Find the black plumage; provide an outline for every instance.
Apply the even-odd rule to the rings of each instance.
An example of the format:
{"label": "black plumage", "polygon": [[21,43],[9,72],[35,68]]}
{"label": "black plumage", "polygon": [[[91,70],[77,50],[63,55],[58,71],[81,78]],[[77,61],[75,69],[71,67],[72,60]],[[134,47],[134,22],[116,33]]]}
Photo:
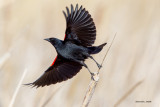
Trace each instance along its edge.
{"label": "black plumage", "polygon": [[51,66],[47,69],[41,77],[34,82],[32,83],[27,84],[27,85],[31,85],[37,87],[49,85],[64,81],[73,77],[74,76],[81,70],[82,66],[86,67],[91,74],[92,76],[92,73],[84,62],[88,57],[94,60],[98,67],[101,68],[101,65],[97,63],[93,57],[92,58],[91,54],[95,54],[99,53],[106,44],[106,43],[103,44],[99,46],[93,46],[91,45],[95,42],[96,36],[96,28],[92,18],[91,19],[91,15],[81,6],[82,7],[78,8],[78,3],[75,8],[75,10],[72,4],[71,7],[71,11],[69,11],[68,7],[66,7],[67,13],[63,12],[64,15],[66,20],[66,28],[65,37],[64,41],[60,40],[56,38],[49,38],[44,40],[46,40],[52,44],[55,48],[58,54],[56,58],[53,62]]}
{"label": "black plumage", "polygon": [[71,13],[68,8],[69,7],[66,7],[67,13],[66,13],[63,11],[66,21],[67,26],[66,33],[65,31],[66,36],[65,41],[71,40],[75,42],[76,40],[78,45],[79,42],[80,45],[85,46],[91,46],[94,42],[96,38],[96,28],[92,18],[91,19],[91,15],[87,12],[89,11],[84,10],[86,9],[81,6],[78,10],[78,3],[75,8],[75,11],[72,4],[71,7]]}

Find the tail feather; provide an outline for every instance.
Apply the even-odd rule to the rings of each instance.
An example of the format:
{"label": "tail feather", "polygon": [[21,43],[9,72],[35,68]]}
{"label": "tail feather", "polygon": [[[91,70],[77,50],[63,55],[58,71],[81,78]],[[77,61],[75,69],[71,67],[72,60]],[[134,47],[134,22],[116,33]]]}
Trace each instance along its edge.
{"label": "tail feather", "polygon": [[90,54],[96,54],[100,52],[107,43],[104,43],[98,46],[88,47],[89,53]]}

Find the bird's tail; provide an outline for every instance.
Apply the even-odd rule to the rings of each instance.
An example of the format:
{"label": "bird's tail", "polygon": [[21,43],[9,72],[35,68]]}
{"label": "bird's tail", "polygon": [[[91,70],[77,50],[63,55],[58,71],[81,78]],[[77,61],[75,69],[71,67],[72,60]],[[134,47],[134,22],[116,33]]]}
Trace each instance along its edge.
{"label": "bird's tail", "polygon": [[90,54],[96,54],[100,52],[107,43],[104,43],[98,46],[88,47],[89,53]]}

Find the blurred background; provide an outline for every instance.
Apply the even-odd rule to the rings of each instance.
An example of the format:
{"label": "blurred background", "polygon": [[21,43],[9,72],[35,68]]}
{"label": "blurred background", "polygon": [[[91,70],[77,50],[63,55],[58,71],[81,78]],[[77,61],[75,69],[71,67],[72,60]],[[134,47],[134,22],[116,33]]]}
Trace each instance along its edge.
{"label": "blurred background", "polygon": [[[93,56],[100,64],[115,34],[117,33],[115,40],[103,64],[103,67],[100,71],[100,78],[94,94],[88,107],[156,107],[160,107],[160,38],[160,0],[78,0],[10,0],[0,0],[0,107],[8,107],[9,105],[15,107],[80,107],[84,98],[91,77],[87,70],[83,68],[75,77],[67,81],[54,85],[37,89],[22,85],[23,84],[32,82],[39,78],[52,62],[57,54],[52,45],[42,39],[52,37],[63,39],[65,34],[66,23],[62,11],[67,6],[79,4],[86,8],[92,16],[96,25],[97,31],[97,38],[94,45],[98,45],[107,42],[107,46],[98,54]],[[90,69],[94,72],[98,70],[97,66],[92,60],[88,59],[86,62]],[[23,81],[15,97],[13,97],[20,81],[21,79]],[[136,101],[144,101],[140,103]],[[145,101],[150,101],[149,104]]]}

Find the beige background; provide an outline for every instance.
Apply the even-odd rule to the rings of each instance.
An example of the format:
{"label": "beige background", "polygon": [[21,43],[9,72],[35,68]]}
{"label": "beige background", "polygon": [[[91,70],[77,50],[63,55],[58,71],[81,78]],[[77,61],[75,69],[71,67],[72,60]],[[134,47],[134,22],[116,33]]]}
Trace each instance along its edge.
{"label": "beige background", "polygon": [[[66,23],[62,12],[66,6],[70,6],[71,2],[75,6],[76,3],[83,6],[89,11],[93,18],[97,28],[97,38],[95,44],[96,45],[106,42],[108,43],[101,53],[93,56],[99,62],[101,62],[116,32],[117,34],[116,38],[106,58],[100,73],[100,79],[90,104],[89,107],[111,107],[115,106],[120,107],[160,107],[160,38],[160,0],[78,0],[21,0],[0,0],[0,107],[6,107],[10,104],[16,89],[26,67],[28,71],[23,79],[22,83],[27,83],[32,82],[38,78],[48,67],[56,56],[56,50],[48,43],[42,39],[49,37],[54,37],[62,39],[64,38],[65,27]],[[13,107],[78,107],[81,105],[90,80],[90,75],[87,70],[83,68],[73,79],[58,84],[36,89],[21,85],[14,102]],[[92,71],[97,71],[98,69],[95,63],[90,59],[85,61]],[[151,101],[151,103],[136,103],[136,101]]]}

